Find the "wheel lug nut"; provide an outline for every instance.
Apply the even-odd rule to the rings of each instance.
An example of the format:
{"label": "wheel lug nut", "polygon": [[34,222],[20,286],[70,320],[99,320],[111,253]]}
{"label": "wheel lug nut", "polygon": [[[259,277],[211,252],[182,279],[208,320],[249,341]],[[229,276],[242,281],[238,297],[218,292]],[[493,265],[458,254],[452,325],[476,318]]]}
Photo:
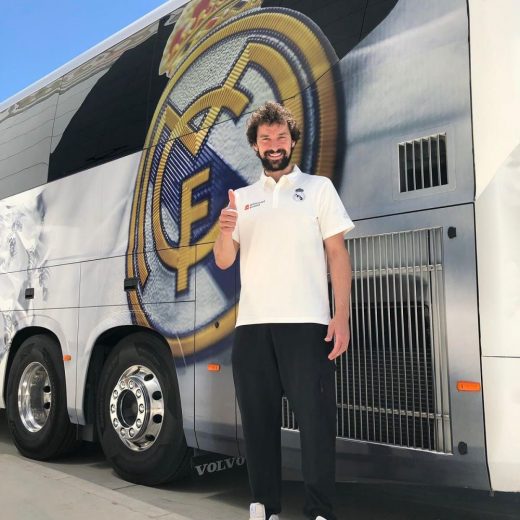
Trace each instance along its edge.
{"label": "wheel lug nut", "polygon": [[121,428],[120,433],[121,436],[124,437],[125,437],[126,433],[124,428]]}
{"label": "wheel lug nut", "polygon": [[125,384],[124,381],[121,381],[120,384],[120,388],[123,389],[125,388]]}
{"label": "wheel lug nut", "polygon": [[113,422],[114,427],[117,427],[118,425],[119,424],[117,419],[114,419]]}
{"label": "wheel lug nut", "polygon": [[115,405],[113,403],[110,408],[111,408],[111,412],[114,413],[116,409]]}
{"label": "wheel lug nut", "polygon": [[129,383],[129,388],[132,389],[134,388],[134,383],[131,379]]}
{"label": "wheel lug nut", "polygon": [[135,431],[131,428],[129,431],[130,438],[131,436],[132,438],[135,434]]}
{"label": "wheel lug nut", "polygon": [[137,389],[136,391],[136,395],[137,397],[141,397],[142,393],[140,389]]}
{"label": "wheel lug nut", "polygon": [[113,397],[116,398],[118,397],[118,392],[119,391],[115,390],[113,392]]}
{"label": "wheel lug nut", "polygon": [[139,419],[137,419],[136,421],[136,425],[139,429],[142,425],[142,421]]}
{"label": "wheel lug nut", "polygon": [[145,405],[141,404],[139,406],[139,410],[142,414],[144,411],[144,406]]}

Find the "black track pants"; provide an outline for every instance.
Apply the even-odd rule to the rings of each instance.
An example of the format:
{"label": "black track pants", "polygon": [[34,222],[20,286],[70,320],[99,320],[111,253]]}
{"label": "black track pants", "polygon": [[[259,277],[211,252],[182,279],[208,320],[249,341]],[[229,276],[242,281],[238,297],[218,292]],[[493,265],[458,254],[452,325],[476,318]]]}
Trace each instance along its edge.
{"label": "black track pants", "polygon": [[335,364],[326,357],[334,345],[325,341],[327,326],[313,323],[243,325],[236,328],[232,357],[233,370],[236,392],[241,415],[246,447],[246,456],[253,501],[263,503],[270,515],[281,511],[281,456],[280,439],[282,394],[286,395],[295,413],[299,428],[302,448],[302,466],[306,499],[304,512],[310,519],[320,515],[329,520],[336,520],[332,510],[335,482],[336,401],[335,394]]}

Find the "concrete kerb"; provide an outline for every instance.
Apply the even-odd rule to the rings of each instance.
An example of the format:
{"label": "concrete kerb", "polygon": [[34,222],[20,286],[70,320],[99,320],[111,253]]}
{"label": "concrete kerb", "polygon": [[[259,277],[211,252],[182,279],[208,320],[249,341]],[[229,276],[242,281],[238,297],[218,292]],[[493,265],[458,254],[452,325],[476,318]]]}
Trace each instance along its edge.
{"label": "concrete kerb", "polygon": [[193,520],[193,519],[156,507],[140,500],[134,499],[116,491],[108,489],[96,484],[12,455],[0,455],[0,471],[2,482],[0,489],[0,502],[2,506],[2,512],[7,518],[26,519],[33,519],[36,511],[40,518],[67,519],[91,519],[94,514],[97,520],[118,518],[118,515],[124,515],[125,520],[151,519],[170,520]]}

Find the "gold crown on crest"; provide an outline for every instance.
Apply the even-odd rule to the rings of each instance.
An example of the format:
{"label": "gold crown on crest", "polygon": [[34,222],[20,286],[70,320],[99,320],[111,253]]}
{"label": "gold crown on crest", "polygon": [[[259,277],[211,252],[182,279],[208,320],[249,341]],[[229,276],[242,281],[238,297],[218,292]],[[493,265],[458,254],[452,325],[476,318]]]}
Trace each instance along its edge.
{"label": "gold crown on crest", "polygon": [[166,74],[168,78],[172,77],[176,68],[193,47],[208,33],[214,28],[223,22],[245,11],[261,6],[263,0],[192,0],[187,5],[178,19],[165,47],[159,69],[159,74]]}

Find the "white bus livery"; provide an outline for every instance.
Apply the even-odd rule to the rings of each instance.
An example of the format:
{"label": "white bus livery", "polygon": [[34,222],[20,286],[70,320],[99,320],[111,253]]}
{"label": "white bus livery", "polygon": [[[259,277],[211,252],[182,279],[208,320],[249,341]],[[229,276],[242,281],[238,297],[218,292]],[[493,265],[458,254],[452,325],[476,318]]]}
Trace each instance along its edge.
{"label": "white bus livery", "polygon": [[[302,137],[293,155],[302,170],[330,177],[357,225],[347,241],[353,264],[350,349],[337,360],[337,480],[380,479],[520,492],[520,242],[515,230],[520,214],[520,41],[518,37],[519,3],[515,0],[264,0],[173,0],[0,105],[0,406],[5,408],[14,443],[23,455],[44,460],[70,452],[80,439],[98,440],[114,469],[128,481],[157,485],[183,473],[195,450],[223,454],[222,468],[244,452],[241,423],[234,392],[229,356],[240,290],[237,265],[223,272],[216,267],[212,253],[220,210],[226,205],[228,189],[248,185],[259,177],[257,160],[244,138],[248,114],[268,99],[283,102],[302,124]],[[281,430],[286,476],[298,477],[299,431],[290,403],[283,398]]]}

